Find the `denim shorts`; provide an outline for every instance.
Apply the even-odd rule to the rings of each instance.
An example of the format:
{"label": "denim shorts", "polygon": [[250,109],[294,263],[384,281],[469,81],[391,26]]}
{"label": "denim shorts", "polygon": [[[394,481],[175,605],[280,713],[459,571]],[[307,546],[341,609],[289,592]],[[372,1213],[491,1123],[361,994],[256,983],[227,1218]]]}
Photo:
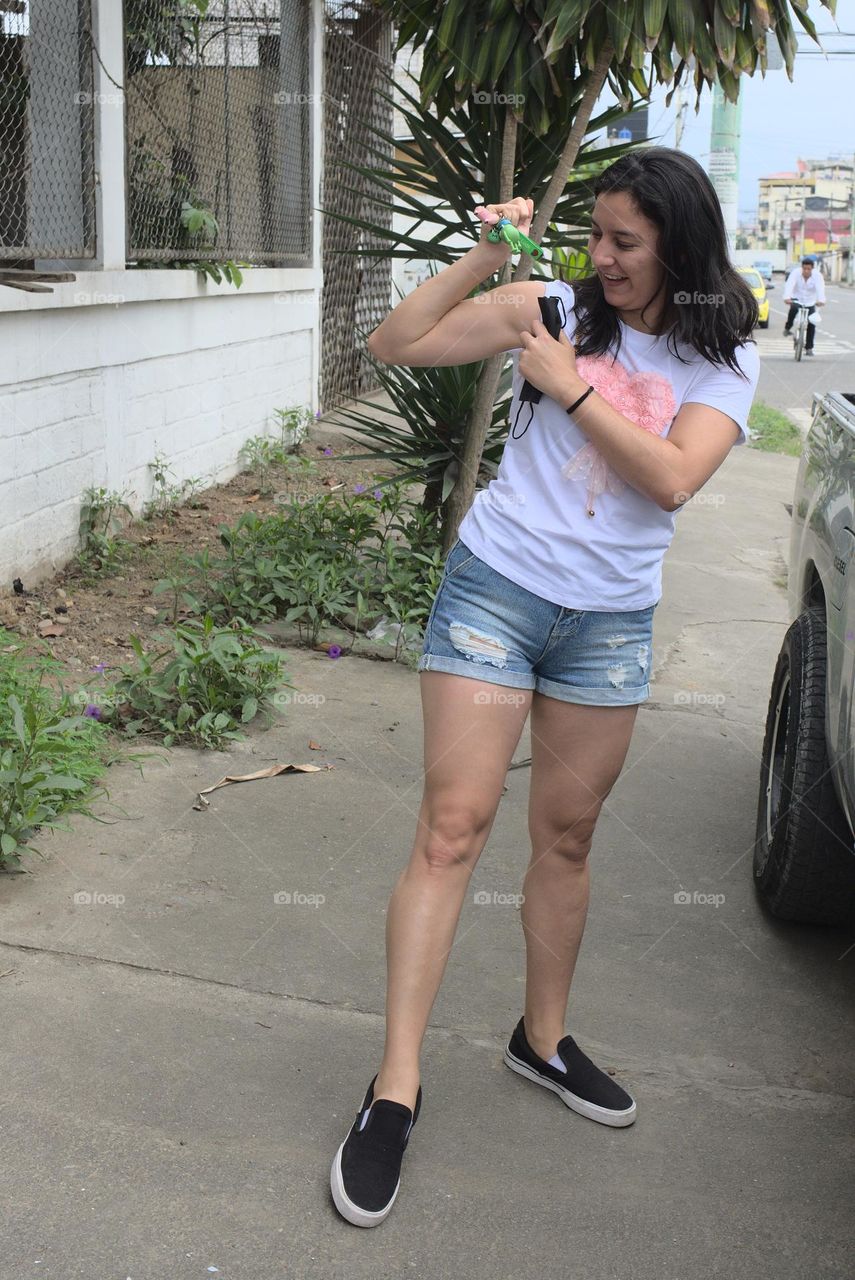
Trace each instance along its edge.
{"label": "denim shorts", "polygon": [[443,575],[427,621],[418,670],[447,672],[521,689],[531,689],[559,700],[590,705],[629,705],[644,702],[650,695],[649,678],[652,650],[652,624],[656,604],[634,611],[602,612],[561,607],[523,588],[486,564],[458,539],[446,558]]}

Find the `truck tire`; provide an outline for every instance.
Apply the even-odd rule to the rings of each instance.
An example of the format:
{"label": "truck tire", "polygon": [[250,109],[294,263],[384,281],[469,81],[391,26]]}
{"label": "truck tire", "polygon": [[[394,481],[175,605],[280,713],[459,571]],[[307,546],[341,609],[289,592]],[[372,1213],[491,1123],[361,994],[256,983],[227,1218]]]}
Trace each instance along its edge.
{"label": "truck tire", "polygon": [[811,923],[844,925],[855,917],[855,853],[852,833],[836,794],[830,772],[825,727],[827,659],[826,621],[820,609],[809,608],[797,617],[785,635],[775,669],[767,716],[762,757],[753,869],[754,885],[764,906],[777,918]]}

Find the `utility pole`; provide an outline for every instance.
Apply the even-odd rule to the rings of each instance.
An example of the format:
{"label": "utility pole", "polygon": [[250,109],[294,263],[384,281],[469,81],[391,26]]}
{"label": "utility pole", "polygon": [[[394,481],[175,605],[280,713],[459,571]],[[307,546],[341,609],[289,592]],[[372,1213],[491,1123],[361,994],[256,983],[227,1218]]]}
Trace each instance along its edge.
{"label": "utility pole", "polygon": [[849,250],[847,264],[847,285],[855,285],[855,154],[853,152],[851,173],[850,200]]}
{"label": "utility pole", "polygon": [[686,106],[683,101],[683,94],[682,85],[675,90],[676,108],[675,133],[675,148],[680,150],[682,137],[684,129],[684,117]]}
{"label": "utility pole", "polygon": [[713,102],[711,136],[711,148],[707,167],[709,176],[718,196],[727,233],[730,253],[734,250],[738,220],[738,175],[742,97],[738,96],[736,104],[727,100],[720,86],[717,82],[713,87]]}

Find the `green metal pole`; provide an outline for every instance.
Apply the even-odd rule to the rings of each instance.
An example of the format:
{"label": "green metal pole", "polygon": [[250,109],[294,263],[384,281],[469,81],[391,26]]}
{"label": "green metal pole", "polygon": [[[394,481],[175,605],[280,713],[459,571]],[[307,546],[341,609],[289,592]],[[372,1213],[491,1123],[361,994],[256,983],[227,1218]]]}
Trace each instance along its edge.
{"label": "green metal pole", "polygon": [[719,85],[715,84],[713,88],[713,102],[710,153],[708,165],[708,172],[721,204],[731,252],[735,247],[738,219],[738,174],[742,97],[735,104],[728,101]]}

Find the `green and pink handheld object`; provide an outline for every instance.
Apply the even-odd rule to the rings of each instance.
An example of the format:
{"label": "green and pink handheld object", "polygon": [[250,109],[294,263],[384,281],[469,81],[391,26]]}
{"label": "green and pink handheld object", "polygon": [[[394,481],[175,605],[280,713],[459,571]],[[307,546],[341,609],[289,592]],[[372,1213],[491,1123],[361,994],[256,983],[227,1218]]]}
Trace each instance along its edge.
{"label": "green and pink handheld object", "polygon": [[[536,260],[542,258],[542,248],[518,229],[509,219],[503,217],[489,230],[487,238],[494,243],[504,240],[514,252],[524,252]],[[487,222],[486,211],[484,213],[478,212],[477,215],[483,222]]]}

